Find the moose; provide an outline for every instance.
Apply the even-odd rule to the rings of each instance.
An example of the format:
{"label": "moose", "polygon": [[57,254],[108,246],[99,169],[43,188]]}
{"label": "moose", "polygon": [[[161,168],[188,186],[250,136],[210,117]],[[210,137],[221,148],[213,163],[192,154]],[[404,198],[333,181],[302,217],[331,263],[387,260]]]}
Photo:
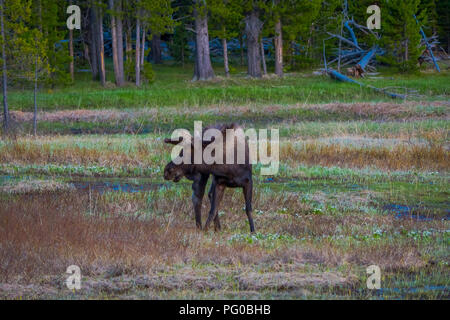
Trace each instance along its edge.
{"label": "moose", "polygon": [[[214,163],[210,164],[206,164],[203,158],[201,164],[194,164],[194,143],[190,144],[192,161],[186,165],[186,163],[176,164],[172,161],[167,164],[164,170],[164,179],[178,182],[184,177],[192,181],[192,188],[193,192],[192,199],[194,209],[196,225],[199,229],[202,229],[201,212],[203,198],[206,186],[210,175],[212,175],[212,183],[208,195],[211,207],[203,230],[208,230],[210,224],[214,220],[215,231],[221,230],[221,226],[218,214],[218,207],[223,197],[224,193],[226,187],[233,188],[243,188],[243,192],[245,200],[245,207],[250,227],[250,231],[252,234],[255,230],[252,214],[252,191],[253,187],[252,176],[252,166],[249,157],[249,150],[247,141],[244,138],[245,162],[239,165],[237,160],[238,138],[234,137],[234,160],[232,164],[226,163],[226,153],[227,129],[242,129],[238,124],[221,124],[205,128],[202,133],[202,142],[201,147],[203,152],[208,145],[214,142],[214,139],[208,140],[203,140],[203,133],[207,130],[212,128],[220,131],[223,138],[223,160],[222,164]],[[183,141],[182,137],[178,140],[165,139],[164,142],[168,144],[177,145]],[[179,157],[183,157],[183,150],[180,151]]]}

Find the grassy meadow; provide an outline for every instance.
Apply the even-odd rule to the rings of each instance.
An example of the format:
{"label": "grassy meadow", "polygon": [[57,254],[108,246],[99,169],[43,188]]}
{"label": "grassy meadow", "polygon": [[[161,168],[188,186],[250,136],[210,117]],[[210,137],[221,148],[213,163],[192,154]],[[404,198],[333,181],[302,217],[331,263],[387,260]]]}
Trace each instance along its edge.
{"label": "grassy meadow", "polygon": [[[211,82],[191,83],[192,67],[155,66],[156,81],[139,89],[131,85],[117,90],[111,82],[106,89],[91,81],[89,73],[78,73],[75,85],[65,88],[43,89],[39,92],[38,137],[30,136],[34,93],[30,89],[14,88],[9,96],[16,135],[0,139],[0,298],[17,299],[78,299],[97,298],[122,299],[448,299],[450,295],[450,246],[449,155],[450,75],[448,71],[405,76],[386,72],[362,82],[378,87],[406,87],[417,91],[415,96],[405,101],[392,99],[367,89],[335,81],[309,72],[289,74],[283,79],[267,78],[259,80],[248,79],[240,68],[227,80],[217,67],[218,79]],[[280,169],[277,176],[260,176],[260,165],[254,166],[253,214],[257,233],[250,234],[241,190],[227,189],[219,211],[222,231],[198,231],[195,227],[191,197],[191,184],[185,179],[176,184],[163,180],[163,168],[170,158],[170,147],[162,142],[176,128],[193,129],[193,122],[200,120],[206,125],[221,122],[237,122],[248,128],[278,128],[280,132]],[[65,287],[66,268],[74,263],[82,269],[82,290],[72,291]],[[368,290],[366,268],[377,264],[381,269],[381,290]],[[203,223],[210,205],[206,195],[203,202]]]}

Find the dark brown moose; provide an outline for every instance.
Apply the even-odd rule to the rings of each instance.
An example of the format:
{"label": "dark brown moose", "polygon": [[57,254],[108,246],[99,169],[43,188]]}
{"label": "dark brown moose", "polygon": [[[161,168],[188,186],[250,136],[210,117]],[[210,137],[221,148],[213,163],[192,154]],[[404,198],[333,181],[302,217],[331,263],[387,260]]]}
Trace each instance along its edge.
{"label": "dark brown moose", "polygon": [[[238,164],[237,160],[238,142],[237,138],[234,139],[234,160],[233,164],[226,164],[226,141],[227,129],[243,129],[234,123],[227,125],[217,125],[204,128],[203,132],[211,128],[217,129],[222,132],[223,140],[223,164],[207,164],[202,160],[202,164],[194,164],[194,146],[192,141],[191,146],[191,160],[190,164],[176,164],[172,161],[167,164],[164,170],[164,176],[165,180],[171,180],[177,183],[183,177],[193,181],[192,187],[193,191],[192,199],[194,208],[196,224],[199,229],[202,229],[201,214],[202,201],[209,176],[212,175],[213,179],[208,196],[210,200],[211,206],[204,230],[207,230],[211,222],[214,221],[216,231],[221,229],[218,213],[218,207],[223,197],[224,191],[226,187],[233,188],[243,188],[247,215],[251,233],[255,231],[252,215],[252,167],[249,157],[249,150],[247,141],[245,139],[245,160],[244,164]],[[181,137],[177,142],[169,139],[165,139],[165,143],[176,145],[183,141]],[[202,152],[214,139],[208,141],[202,140]],[[182,150],[179,155],[182,156]]]}

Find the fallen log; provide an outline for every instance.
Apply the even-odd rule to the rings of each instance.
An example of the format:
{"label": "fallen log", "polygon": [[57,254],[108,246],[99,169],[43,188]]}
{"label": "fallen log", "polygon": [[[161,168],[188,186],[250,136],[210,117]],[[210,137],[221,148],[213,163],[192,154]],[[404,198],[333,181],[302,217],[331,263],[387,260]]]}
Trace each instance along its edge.
{"label": "fallen log", "polygon": [[339,81],[353,83],[358,85],[361,87],[367,87],[376,91],[379,92],[383,93],[391,97],[391,98],[406,99],[406,95],[398,94],[382,89],[374,87],[375,86],[366,85],[358,81],[352,79],[332,69],[327,69],[326,71],[329,76]]}

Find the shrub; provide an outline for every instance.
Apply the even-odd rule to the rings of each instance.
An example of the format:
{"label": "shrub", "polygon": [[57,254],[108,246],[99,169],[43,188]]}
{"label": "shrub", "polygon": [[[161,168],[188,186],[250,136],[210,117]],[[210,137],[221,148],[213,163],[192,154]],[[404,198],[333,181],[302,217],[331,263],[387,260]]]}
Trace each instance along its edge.
{"label": "shrub", "polygon": [[[155,79],[155,75],[151,64],[144,59],[144,63],[143,68],[141,71],[141,81],[144,83],[153,83]],[[125,60],[125,74],[127,81],[129,81],[133,82],[136,80],[135,73],[135,54],[133,53],[130,55],[134,58]]]}

